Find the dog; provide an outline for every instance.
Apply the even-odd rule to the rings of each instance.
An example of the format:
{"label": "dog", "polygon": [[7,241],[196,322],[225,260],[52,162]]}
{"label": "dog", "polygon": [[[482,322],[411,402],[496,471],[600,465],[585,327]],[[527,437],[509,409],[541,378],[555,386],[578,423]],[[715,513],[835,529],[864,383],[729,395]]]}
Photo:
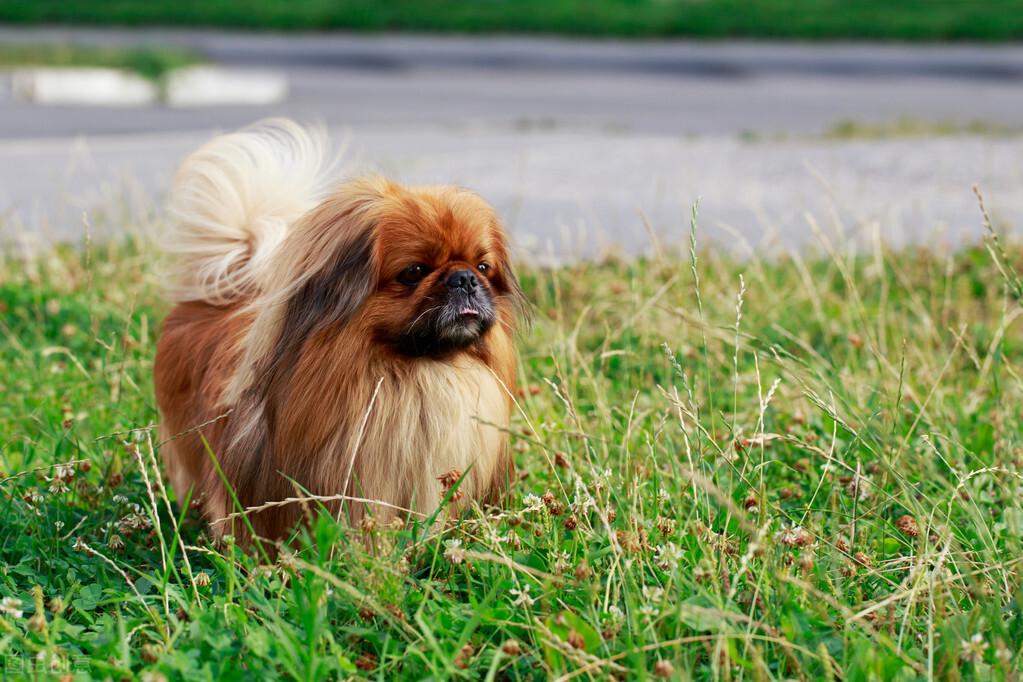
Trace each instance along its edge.
{"label": "dog", "polygon": [[[286,542],[309,508],[319,508],[358,527],[368,515],[380,523],[410,516],[423,520],[438,510],[444,492],[458,481],[450,500],[456,513],[475,500],[497,502],[514,474],[507,436],[516,383],[515,326],[527,307],[509,258],[508,237],[493,208],[474,192],[453,186],[405,186],[376,175],[333,184],[324,135],[288,120],[270,120],[214,139],[188,157],[179,168],[168,202],[169,230],[162,242],[172,261],[165,274],[174,307],[163,322],[154,368],[162,458],[179,502],[191,497],[219,537],[230,533],[242,547],[258,541]],[[296,505],[294,498],[327,498]]]}

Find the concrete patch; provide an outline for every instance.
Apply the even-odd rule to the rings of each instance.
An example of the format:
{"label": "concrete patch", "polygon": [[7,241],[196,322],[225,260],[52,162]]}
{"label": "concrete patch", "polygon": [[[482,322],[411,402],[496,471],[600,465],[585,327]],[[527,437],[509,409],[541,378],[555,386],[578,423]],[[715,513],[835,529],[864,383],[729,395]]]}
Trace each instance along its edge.
{"label": "concrete patch", "polygon": [[12,79],[13,94],[20,100],[40,105],[75,105],[117,107],[131,107],[150,106],[162,102],[172,107],[197,107],[237,105],[263,105],[277,103],[287,98],[289,88],[286,74],[275,71],[199,66],[173,71],[161,86],[132,73],[114,69],[98,68],[36,68],[15,70]]}
{"label": "concrete patch", "polygon": [[15,71],[13,78],[13,91],[18,98],[28,102],[51,105],[80,105],[129,107],[150,105],[158,100],[158,89],[153,83],[137,75],[113,69],[99,68],[34,68]]}
{"label": "concrete patch", "polygon": [[264,105],[283,101],[288,95],[288,79],[284,73],[264,70],[232,69],[208,66],[198,66],[175,71],[168,78],[165,91],[165,102],[173,107],[221,106],[228,105]]}

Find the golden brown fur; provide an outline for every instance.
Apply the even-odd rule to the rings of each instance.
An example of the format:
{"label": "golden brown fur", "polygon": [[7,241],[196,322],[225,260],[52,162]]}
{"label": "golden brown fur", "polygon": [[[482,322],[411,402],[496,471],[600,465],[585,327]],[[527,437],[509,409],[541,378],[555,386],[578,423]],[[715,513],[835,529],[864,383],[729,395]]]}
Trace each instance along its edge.
{"label": "golden brown fur", "polygon": [[[438,478],[453,468],[466,474],[461,484],[462,501],[494,499],[512,475],[506,435],[516,377],[513,341],[520,290],[510,267],[505,234],[492,209],[477,194],[447,186],[405,187],[375,176],[346,183],[287,228],[286,234],[232,297],[230,287],[218,286],[212,301],[182,300],[168,315],[158,344],[155,377],[164,459],[179,501],[193,488],[217,534],[232,533],[244,543],[250,539],[242,521],[215,523],[236,510],[211,453],[243,509],[299,495],[346,495],[379,501],[387,505],[347,504],[352,522],[369,512],[387,522],[397,506],[426,516],[438,508],[442,490]],[[284,540],[300,518],[303,505],[289,504],[248,515],[258,537]],[[253,267],[254,255],[237,257],[237,262],[215,265],[223,272]],[[194,287],[184,297],[202,298],[202,287]],[[186,203],[178,215],[202,212]],[[325,505],[333,515],[339,511],[337,502]]]}

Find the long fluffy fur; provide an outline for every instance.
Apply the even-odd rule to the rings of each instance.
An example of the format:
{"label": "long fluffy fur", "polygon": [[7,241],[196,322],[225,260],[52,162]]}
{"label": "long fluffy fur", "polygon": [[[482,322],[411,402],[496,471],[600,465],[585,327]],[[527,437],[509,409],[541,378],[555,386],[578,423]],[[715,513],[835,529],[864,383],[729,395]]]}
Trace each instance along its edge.
{"label": "long fluffy fur", "polygon": [[271,119],[235,133],[219,136],[189,156],[179,168],[167,205],[170,229],[165,236],[164,249],[173,259],[168,275],[170,297],[177,302],[202,300],[219,306],[256,293],[262,288],[259,279],[293,223],[327,197],[333,161],[327,156],[324,132],[304,127],[286,119]]}
{"label": "long fluffy fur", "polygon": [[[513,342],[516,308],[522,296],[509,265],[505,234],[491,208],[474,193],[448,186],[404,187],[376,177],[352,181],[324,194],[326,167],[323,141],[289,121],[273,121],[213,140],[186,160],[179,172],[169,209],[175,227],[168,236],[168,250],[178,257],[171,294],[179,303],[165,320],[155,367],[164,461],[180,500],[192,489],[218,534],[230,532],[245,543],[251,539],[244,523],[217,522],[236,510],[225,480],[244,509],[306,493],[323,496],[345,494],[383,503],[345,506],[353,523],[368,513],[389,518],[400,507],[425,516],[437,509],[442,491],[440,477],[451,469],[466,473],[460,487],[463,501],[494,498],[512,475],[506,435],[516,372]],[[423,241],[461,263],[472,252],[486,252],[495,266],[485,285],[495,293],[497,322],[474,345],[454,352],[408,358],[378,338],[406,314],[404,294],[390,291],[402,253],[413,253]],[[248,516],[258,537],[284,539],[302,515],[302,505],[275,506]],[[331,513],[339,513],[339,503],[326,504]]]}

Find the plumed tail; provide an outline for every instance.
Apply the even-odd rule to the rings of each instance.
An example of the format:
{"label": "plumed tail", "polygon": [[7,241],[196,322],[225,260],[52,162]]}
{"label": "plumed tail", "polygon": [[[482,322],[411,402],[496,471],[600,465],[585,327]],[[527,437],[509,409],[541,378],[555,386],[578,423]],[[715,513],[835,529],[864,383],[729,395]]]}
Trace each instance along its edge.
{"label": "plumed tail", "polygon": [[171,298],[177,302],[201,300],[218,306],[255,295],[261,290],[268,264],[292,224],[324,199],[330,185],[334,161],[328,156],[326,137],[322,130],[309,129],[287,119],[268,119],[236,132],[215,138],[188,157],[179,168],[166,208],[171,224],[163,240],[163,250],[172,258],[165,273]]}

